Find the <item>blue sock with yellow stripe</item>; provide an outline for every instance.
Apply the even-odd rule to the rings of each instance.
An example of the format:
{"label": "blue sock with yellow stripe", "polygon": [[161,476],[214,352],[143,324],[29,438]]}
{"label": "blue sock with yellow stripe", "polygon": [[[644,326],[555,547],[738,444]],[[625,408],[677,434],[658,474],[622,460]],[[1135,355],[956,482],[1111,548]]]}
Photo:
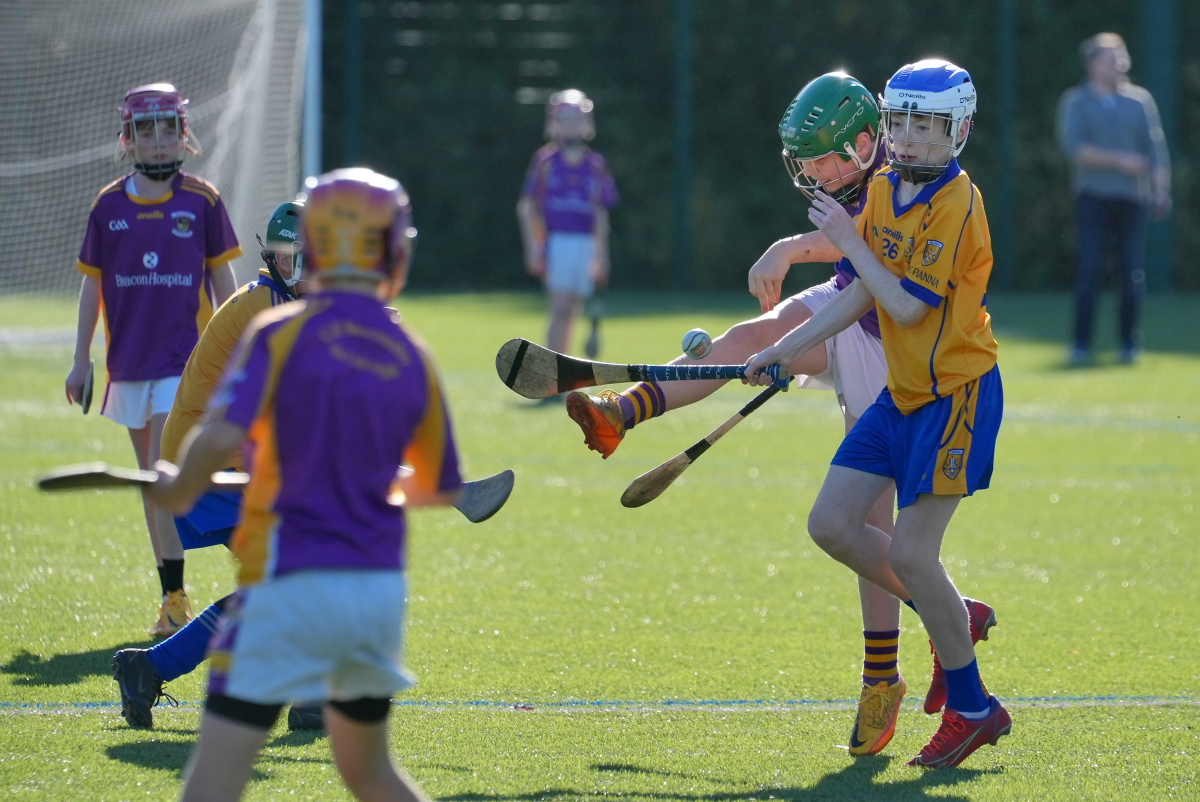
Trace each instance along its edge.
{"label": "blue sock with yellow stripe", "polygon": [[896,629],[891,631],[864,631],[865,653],[863,668],[863,683],[869,685],[874,685],[884,682],[892,685],[899,680],[898,659],[898,650],[900,631]]}
{"label": "blue sock with yellow stripe", "polygon": [[189,673],[197,668],[205,659],[209,642],[216,629],[226,602],[231,597],[227,596],[211,605],[175,634],[148,650],[147,657],[158,672],[163,681],[167,682]]}

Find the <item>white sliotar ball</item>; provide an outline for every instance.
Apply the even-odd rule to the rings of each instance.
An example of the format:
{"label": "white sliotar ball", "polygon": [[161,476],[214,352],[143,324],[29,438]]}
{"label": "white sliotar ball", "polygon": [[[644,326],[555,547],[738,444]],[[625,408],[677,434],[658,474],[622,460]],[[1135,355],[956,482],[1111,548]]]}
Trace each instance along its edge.
{"label": "white sliotar ball", "polygon": [[684,353],[693,358],[699,360],[703,359],[712,351],[712,338],[704,329],[693,329],[686,334],[683,341],[683,349]]}

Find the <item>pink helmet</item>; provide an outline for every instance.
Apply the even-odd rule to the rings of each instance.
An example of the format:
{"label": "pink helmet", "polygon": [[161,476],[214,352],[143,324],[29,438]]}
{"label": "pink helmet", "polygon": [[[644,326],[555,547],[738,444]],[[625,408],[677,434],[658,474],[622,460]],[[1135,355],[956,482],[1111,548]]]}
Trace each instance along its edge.
{"label": "pink helmet", "polygon": [[119,111],[122,123],[121,141],[123,154],[127,155],[139,141],[138,122],[153,122],[155,126],[155,136],[158,136],[160,121],[172,121],[178,137],[179,150],[177,159],[160,164],[134,164],[137,170],[156,180],[165,180],[179,170],[186,150],[198,155],[200,147],[192,142],[192,135],[187,123],[186,108],[188,101],[182,98],[174,85],[167,83],[156,83],[137,87],[128,91]]}
{"label": "pink helmet", "polygon": [[412,226],[412,211],[408,195],[399,181],[365,168],[345,168],[321,175],[308,191],[302,222],[306,265],[316,276],[390,278],[410,261],[417,232]]}
{"label": "pink helmet", "polygon": [[595,131],[593,114],[594,104],[585,93],[577,89],[567,89],[552,94],[549,99],[546,108],[545,138],[552,140],[558,137],[558,123],[564,113],[574,112],[582,116],[583,122],[583,139],[588,140],[594,139]]}

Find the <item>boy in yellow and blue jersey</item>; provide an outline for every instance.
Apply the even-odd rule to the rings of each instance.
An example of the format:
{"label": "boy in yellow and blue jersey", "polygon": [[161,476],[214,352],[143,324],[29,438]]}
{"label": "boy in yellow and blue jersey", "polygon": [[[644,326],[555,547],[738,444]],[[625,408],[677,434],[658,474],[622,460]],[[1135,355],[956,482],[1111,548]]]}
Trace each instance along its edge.
{"label": "boy in yellow and blue jersey", "polygon": [[[851,263],[858,280],[790,334],[746,363],[751,384],[767,383],[759,371],[772,364],[785,364],[856,320],[873,304],[877,309],[889,369],[887,386],[839,447],[809,520],[809,532],[823,549],[867,579],[910,602],[927,628],[944,670],[947,697],[941,725],[931,741],[909,765],[930,768],[954,767],[984,743],[994,743],[1011,730],[1012,717],[983,687],[973,649],[975,622],[940,562],[941,540],[961,498],[989,485],[1004,399],[985,294],[994,259],[981,195],[955,160],[968,139],[976,104],[976,89],[967,71],[940,59],[903,66],[888,83],[881,106],[888,165],[871,180],[865,209],[856,223],[831,197],[818,195],[808,216]],[[866,523],[867,513],[884,488],[895,481],[899,511],[892,537]]]}

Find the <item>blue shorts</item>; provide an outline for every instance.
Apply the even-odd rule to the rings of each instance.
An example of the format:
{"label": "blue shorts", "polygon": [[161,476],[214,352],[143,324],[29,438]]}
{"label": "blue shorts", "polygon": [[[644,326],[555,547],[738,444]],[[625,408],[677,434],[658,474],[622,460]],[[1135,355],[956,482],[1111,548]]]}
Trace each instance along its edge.
{"label": "blue shorts", "polygon": [[227,545],[239,520],[239,511],[243,496],[240,491],[211,491],[200,497],[192,511],[185,516],[173,518],[184,550],[198,549],[216,545]]}
{"label": "blue shorts", "polygon": [[1003,413],[1003,390],[998,365],[981,377],[957,389],[953,394],[934,401],[906,415],[897,408],[888,389],[884,389],[877,400],[864,414],[839,447],[831,464],[895,479],[899,508],[914,504],[919,494],[968,496],[989,486],[993,469],[995,445]]}

